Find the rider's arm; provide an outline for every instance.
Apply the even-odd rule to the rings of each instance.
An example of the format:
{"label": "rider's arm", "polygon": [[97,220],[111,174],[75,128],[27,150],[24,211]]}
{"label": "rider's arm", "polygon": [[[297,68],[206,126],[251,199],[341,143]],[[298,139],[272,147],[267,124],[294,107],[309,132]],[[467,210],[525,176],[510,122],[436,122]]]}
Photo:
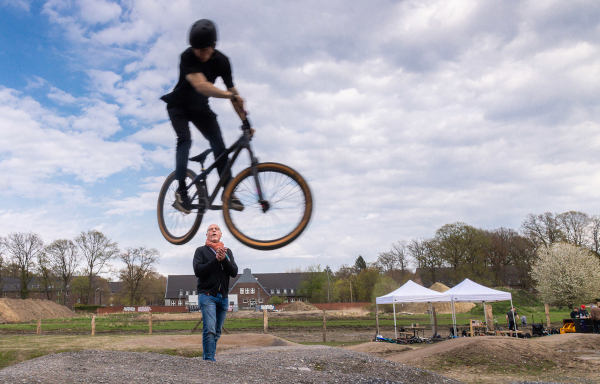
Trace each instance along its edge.
{"label": "rider's arm", "polygon": [[240,118],[243,122],[246,118],[246,113],[244,109],[243,99],[240,97],[238,92],[235,87],[232,87],[227,90],[237,96],[239,96],[234,99],[230,99],[233,107]]}
{"label": "rider's arm", "polygon": [[186,75],[186,79],[194,88],[198,92],[207,97],[212,97],[228,99],[232,99],[232,91],[224,91],[216,87],[211,83],[207,80],[203,73],[197,73],[193,73]]}

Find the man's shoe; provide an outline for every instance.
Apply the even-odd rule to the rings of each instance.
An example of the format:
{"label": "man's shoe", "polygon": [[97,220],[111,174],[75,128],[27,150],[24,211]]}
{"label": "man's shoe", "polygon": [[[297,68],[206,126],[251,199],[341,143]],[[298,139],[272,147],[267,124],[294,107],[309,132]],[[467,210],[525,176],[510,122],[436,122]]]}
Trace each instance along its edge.
{"label": "man's shoe", "polygon": [[242,211],[244,210],[244,206],[240,200],[233,194],[232,194],[229,201],[229,208],[237,211]]}
{"label": "man's shoe", "polygon": [[192,202],[189,198],[187,194],[187,191],[176,191],[175,194],[176,199],[173,205],[176,209],[182,212],[187,214],[191,213],[192,207]]}

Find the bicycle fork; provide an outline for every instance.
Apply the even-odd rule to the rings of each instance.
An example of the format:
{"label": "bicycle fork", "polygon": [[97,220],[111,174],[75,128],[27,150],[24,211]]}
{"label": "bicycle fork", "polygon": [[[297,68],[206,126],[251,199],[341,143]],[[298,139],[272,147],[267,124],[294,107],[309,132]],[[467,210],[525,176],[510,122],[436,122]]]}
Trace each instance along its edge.
{"label": "bicycle fork", "polygon": [[247,148],[249,153],[251,165],[251,172],[254,178],[257,190],[256,190],[258,197],[258,201],[262,208],[263,213],[266,213],[270,207],[270,203],[264,199],[260,182],[258,175],[258,159],[254,156],[252,151],[249,145]]}

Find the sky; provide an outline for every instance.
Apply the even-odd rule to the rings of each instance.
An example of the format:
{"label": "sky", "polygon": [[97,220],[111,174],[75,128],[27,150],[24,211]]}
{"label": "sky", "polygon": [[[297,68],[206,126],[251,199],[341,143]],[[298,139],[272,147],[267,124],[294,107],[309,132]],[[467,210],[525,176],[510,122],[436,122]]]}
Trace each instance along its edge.
{"label": "sky", "polygon": [[[281,272],[318,264],[336,269],[343,264],[353,264],[359,254],[370,263],[397,241],[432,237],[444,223],[463,222],[481,228],[519,228],[528,213],[579,211],[599,214],[600,190],[600,1],[520,1],[420,0],[367,2],[350,0],[276,2],[272,1],[130,0],[0,0],[0,237],[12,232],[38,232],[47,243],[93,229],[99,230],[122,247],[153,247],[162,254],[158,270],[162,274],[191,274],[194,249],[204,244],[207,225],[217,222],[223,230],[223,243],[234,252],[238,266],[258,273]],[[259,160],[284,163],[299,171],[309,183],[315,199],[313,218],[306,232],[292,244],[275,251],[256,251],[241,245],[227,230],[218,211],[207,212],[196,238],[184,246],[171,245],[161,236],[156,219],[156,204],[161,184],[174,168],[175,135],[160,96],[172,90],[178,78],[179,55],[187,48],[188,28],[201,17],[213,20],[218,25],[218,49],[231,59],[235,86],[245,100],[256,132],[252,145]],[[210,99],[228,145],[240,135],[240,122],[227,100]],[[192,156],[208,148],[208,144],[192,126]],[[235,171],[248,166],[241,161]],[[225,89],[220,78],[215,86]]]}

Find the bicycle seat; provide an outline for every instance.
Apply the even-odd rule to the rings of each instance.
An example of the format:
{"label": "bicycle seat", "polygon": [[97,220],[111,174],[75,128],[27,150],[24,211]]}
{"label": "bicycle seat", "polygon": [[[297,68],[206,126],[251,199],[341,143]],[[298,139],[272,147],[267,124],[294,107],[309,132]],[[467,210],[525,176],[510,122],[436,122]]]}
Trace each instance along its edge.
{"label": "bicycle seat", "polygon": [[202,164],[204,163],[207,157],[212,151],[212,149],[208,149],[196,156],[189,158],[189,160],[199,162]]}

